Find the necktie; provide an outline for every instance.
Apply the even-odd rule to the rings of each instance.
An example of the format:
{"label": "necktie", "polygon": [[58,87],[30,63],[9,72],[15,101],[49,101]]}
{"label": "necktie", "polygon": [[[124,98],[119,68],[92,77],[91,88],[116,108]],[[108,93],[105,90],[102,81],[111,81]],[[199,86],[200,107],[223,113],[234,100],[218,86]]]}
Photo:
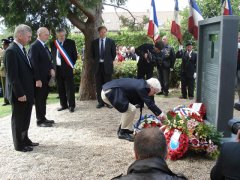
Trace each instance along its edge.
{"label": "necktie", "polygon": [[100,59],[104,59],[104,44],[103,39],[101,39],[101,43],[100,54]]}
{"label": "necktie", "polygon": [[25,47],[23,47],[23,50],[24,54],[26,57],[28,61],[29,66],[31,67],[31,64],[27,55]]}
{"label": "necktie", "polygon": [[46,44],[44,44],[44,47],[46,51],[50,61],[51,59],[52,61],[52,57],[50,52]]}

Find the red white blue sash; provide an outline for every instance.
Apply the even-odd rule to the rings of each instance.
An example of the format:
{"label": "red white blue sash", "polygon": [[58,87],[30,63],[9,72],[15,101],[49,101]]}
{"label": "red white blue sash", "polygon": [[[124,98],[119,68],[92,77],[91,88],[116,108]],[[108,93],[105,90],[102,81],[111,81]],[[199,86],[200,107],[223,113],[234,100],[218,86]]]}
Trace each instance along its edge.
{"label": "red white blue sash", "polygon": [[72,68],[74,68],[74,66],[73,62],[63,47],[59,42],[58,40],[55,40],[54,43],[59,52],[67,64]]}

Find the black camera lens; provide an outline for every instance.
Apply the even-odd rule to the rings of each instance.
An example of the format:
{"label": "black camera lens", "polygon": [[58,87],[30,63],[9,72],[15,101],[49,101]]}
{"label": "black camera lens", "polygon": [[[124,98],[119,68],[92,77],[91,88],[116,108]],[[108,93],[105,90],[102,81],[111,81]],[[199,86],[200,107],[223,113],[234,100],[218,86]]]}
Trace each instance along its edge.
{"label": "black camera lens", "polygon": [[231,129],[231,131],[233,134],[237,134],[237,133],[240,128],[240,121],[235,119],[230,119],[232,120],[229,120],[228,124]]}

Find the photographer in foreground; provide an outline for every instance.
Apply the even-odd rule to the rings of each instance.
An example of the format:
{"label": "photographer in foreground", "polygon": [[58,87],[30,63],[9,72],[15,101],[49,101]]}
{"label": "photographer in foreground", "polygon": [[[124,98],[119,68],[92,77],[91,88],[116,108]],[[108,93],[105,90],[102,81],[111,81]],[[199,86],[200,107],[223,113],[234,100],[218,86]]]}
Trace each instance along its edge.
{"label": "photographer in foreground", "polygon": [[232,132],[235,134],[237,134],[237,142],[229,142],[225,143],[222,145],[220,154],[216,163],[214,167],[212,168],[211,173],[211,179],[214,180],[225,180],[223,179],[239,180],[240,178],[240,168],[239,164],[240,160],[240,121],[232,123],[231,124]]}
{"label": "photographer in foreground", "polygon": [[136,53],[139,57],[139,60],[137,66],[137,78],[140,79],[149,79],[153,77],[153,72],[154,66],[161,63],[162,61],[162,55],[161,51],[164,47],[164,43],[162,41],[158,41],[154,44],[156,45],[148,44],[147,43],[142,45],[137,48],[136,49]]}

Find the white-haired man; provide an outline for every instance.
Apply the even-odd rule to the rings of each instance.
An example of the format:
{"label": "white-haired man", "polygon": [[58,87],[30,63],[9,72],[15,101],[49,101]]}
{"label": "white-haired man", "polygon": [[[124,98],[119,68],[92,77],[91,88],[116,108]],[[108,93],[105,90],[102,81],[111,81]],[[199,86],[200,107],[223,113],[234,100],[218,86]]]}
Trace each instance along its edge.
{"label": "white-haired man", "polygon": [[31,39],[32,33],[31,29],[28,25],[21,24],[15,28],[14,37],[14,41],[6,51],[5,53],[4,60],[8,82],[9,91],[8,92],[8,99],[10,100],[12,107],[12,116],[11,121],[13,141],[15,150],[23,152],[31,151],[33,150],[32,146],[37,146],[39,143],[34,143],[29,139],[28,135],[28,131],[30,123],[33,102],[34,100],[34,82],[33,71],[32,66],[28,57],[27,58],[25,47]]}
{"label": "white-haired man", "polygon": [[113,80],[103,85],[103,89],[101,95],[104,102],[111,105],[120,112],[123,113],[121,119],[121,123],[120,128],[118,132],[118,139],[125,139],[133,142],[133,138],[130,134],[132,129],[134,119],[136,112],[136,105],[138,105],[142,108],[145,103],[148,108],[160,119],[165,118],[164,113],[156,106],[154,101],[152,97],[157,93],[160,92],[161,88],[159,81],[155,78],[151,78],[147,80],[141,79],[122,78],[120,79]]}

